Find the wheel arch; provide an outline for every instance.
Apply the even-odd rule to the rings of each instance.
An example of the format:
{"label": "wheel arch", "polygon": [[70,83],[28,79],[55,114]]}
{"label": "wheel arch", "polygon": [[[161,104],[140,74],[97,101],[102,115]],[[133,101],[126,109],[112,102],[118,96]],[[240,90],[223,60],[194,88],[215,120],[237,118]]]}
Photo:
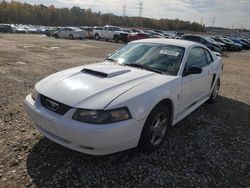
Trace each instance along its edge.
{"label": "wheel arch", "polygon": [[148,117],[155,108],[160,105],[163,105],[167,107],[170,113],[170,117],[171,123],[172,126],[174,115],[174,105],[173,101],[169,98],[165,98],[165,99],[160,100],[150,111],[147,117],[148,119]]}
{"label": "wheel arch", "polygon": [[154,108],[158,105],[162,104],[166,106],[168,109],[170,113],[171,122],[171,126],[172,125],[174,113],[174,105],[173,101],[169,98],[165,98],[167,99],[164,99],[157,103],[157,104]]}

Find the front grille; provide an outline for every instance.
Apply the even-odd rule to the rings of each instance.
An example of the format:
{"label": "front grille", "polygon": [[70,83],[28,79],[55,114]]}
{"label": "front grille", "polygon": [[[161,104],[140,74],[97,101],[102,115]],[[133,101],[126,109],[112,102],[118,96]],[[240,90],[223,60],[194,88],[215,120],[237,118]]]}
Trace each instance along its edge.
{"label": "front grille", "polygon": [[61,115],[64,115],[67,111],[71,109],[71,107],[69,106],[54,100],[43,95],[40,95],[41,101],[42,106],[49,110]]}

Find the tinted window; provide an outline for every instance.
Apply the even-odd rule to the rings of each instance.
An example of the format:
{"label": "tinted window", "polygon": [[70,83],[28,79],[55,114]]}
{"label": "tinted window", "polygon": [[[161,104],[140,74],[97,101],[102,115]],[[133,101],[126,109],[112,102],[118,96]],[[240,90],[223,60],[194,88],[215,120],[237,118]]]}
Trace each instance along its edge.
{"label": "tinted window", "polygon": [[205,54],[207,59],[207,61],[209,64],[213,62],[213,59],[210,53],[205,49],[204,50]]}
{"label": "tinted window", "polygon": [[112,27],[108,27],[108,30],[111,31],[113,30]]}
{"label": "tinted window", "polygon": [[196,48],[192,48],[188,56],[185,68],[185,70],[187,70],[191,67],[197,67],[201,68],[206,66],[208,65],[205,53],[203,49],[199,47],[194,47]]}

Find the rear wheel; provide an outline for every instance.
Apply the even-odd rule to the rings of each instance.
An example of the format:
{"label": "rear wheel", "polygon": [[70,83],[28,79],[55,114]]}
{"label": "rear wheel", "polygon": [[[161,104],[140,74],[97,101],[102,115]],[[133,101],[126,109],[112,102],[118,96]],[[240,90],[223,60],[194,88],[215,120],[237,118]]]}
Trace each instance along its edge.
{"label": "rear wheel", "polygon": [[55,38],[59,38],[58,34],[55,34],[54,36]]}
{"label": "rear wheel", "polygon": [[142,132],[139,143],[139,148],[140,148],[145,151],[151,152],[161,146],[168,132],[169,132],[171,119],[169,109],[165,106],[167,105],[160,104],[154,108],[148,117],[145,124],[143,129]]}
{"label": "rear wheel", "polygon": [[100,38],[98,34],[95,34],[95,40],[99,40]]}
{"label": "rear wheel", "polygon": [[218,96],[220,88],[220,80],[218,79],[215,85],[211,95],[207,102],[209,103],[213,103],[216,99]]}

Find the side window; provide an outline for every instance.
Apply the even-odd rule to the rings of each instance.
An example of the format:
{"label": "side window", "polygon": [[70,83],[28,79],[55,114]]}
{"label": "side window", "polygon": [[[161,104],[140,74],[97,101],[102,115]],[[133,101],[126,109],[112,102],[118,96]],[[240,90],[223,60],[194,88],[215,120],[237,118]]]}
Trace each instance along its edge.
{"label": "side window", "polygon": [[194,36],[193,35],[192,40],[199,43],[200,41],[199,37]]}
{"label": "side window", "polygon": [[109,27],[108,30],[111,31],[112,31],[112,27]]}
{"label": "side window", "polygon": [[185,66],[185,70],[187,70],[191,67],[197,67],[201,68],[206,66],[208,65],[205,53],[203,49],[204,48],[197,47],[195,47],[191,49],[187,58],[187,61]]}
{"label": "side window", "polygon": [[204,50],[207,60],[208,64],[212,63],[213,61],[213,59],[210,53],[205,49]]}
{"label": "side window", "polygon": [[104,27],[105,32],[107,30],[109,29],[106,27]]}
{"label": "side window", "polygon": [[207,43],[206,42],[203,38],[200,38],[200,42],[203,44]]}

